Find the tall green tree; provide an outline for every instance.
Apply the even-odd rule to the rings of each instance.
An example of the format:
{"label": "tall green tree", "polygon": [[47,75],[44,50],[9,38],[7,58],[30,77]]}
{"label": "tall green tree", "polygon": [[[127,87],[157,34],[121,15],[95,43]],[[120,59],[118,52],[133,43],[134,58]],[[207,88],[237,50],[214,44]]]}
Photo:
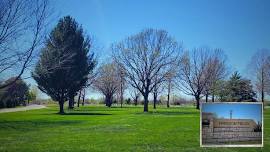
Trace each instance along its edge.
{"label": "tall green tree", "polygon": [[92,71],[96,64],[93,53],[90,53],[91,43],[90,38],[84,34],[82,27],[70,16],[66,16],[60,20],[56,27],[51,32],[46,42],[46,45],[43,49],[39,60],[32,75],[38,85],[39,89],[47,94],[54,100],[58,101],[60,108],[60,114],[64,113],[63,105],[65,101],[69,99],[70,103],[69,106],[73,106],[74,97],[81,88],[86,85],[88,78],[88,74]]}

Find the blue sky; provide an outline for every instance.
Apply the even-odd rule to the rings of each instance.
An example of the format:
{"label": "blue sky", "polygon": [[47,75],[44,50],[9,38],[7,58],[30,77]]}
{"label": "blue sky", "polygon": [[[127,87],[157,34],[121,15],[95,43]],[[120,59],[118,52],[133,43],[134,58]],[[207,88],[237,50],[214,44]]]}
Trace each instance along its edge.
{"label": "blue sky", "polygon": [[217,104],[209,104],[205,103],[202,107],[202,112],[207,112],[216,113],[219,118],[225,118],[229,119],[230,117],[230,110],[232,110],[232,119],[252,119],[256,122],[260,121],[261,123],[261,112],[262,108],[261,104],[241,104],[237,103],[233,104],[227,104],[223,103]]}
{"label": "blue sky", "polygon": [[[251,57],[257,49],[264,48],[270,48],[270,0],[59,0],[53,1],[50,2],[53,5],[58,17],[70,15],[76,19],[90,35],[95,37],[96,44],[101,50],[97,53],[100,57],[100,62],[109,57],[110,53],[109,46],[113,43],[121,40],[130,35],[135,34],[145,28],[154,28],[167,30],[171,36],[175,37],[176,40],[183,43],[183,48],[190,49],[197,47],[206,46],[214,48],[222,48],[225,52],[228,58],[228,64],[232,72],[238,70],[244,76],[248,76],[247,65]],[[58,20],[57,19],[50,25],[55,26]]]}
{"label": "blue sky", "polygon": [[190,49],[195,47],[206,46],[223,49],[228,57],[228,62],[231,66],[232,70],[239,70],[244,76],[246,73],[246,67],[251,57],[257,49],[264,48],[270,48],[270,0],[212,0],[163,0],[58,0],[51,2],[55,5],[55,10],[59,11],[60,16],[71,15],[80,23],[89,34],[94,36],[103,48],[102,54],[110,54],[108,48],[112,42],[116,42],[132,34],[134,34],[145,28],[155,28],[167,30],[177,41],[182,42],[185,48]]}

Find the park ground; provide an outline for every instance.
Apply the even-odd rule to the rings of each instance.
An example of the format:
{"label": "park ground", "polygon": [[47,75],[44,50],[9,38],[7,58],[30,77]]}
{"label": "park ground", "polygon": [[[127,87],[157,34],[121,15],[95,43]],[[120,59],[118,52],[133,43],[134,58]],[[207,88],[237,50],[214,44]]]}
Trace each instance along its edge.
{"label": "park ground", "polygon": [[127,107],[121,108],[117,107],[107,108],[103,106],[93,106],[93,105],[77,108],[71,111],[66,110],[66,115],[61,115],[57,114],[59,108],[55,105],[49,105],[47,108],[20,112],[4,113],[0,113],[0,151],[9,152],[9,151],[16,152],[23,151],[27,152],[50,151],[50,152],[57,151],[65,152],[72,151],[96,151],[105,152],[116,151],[114,152],[131,151],[137,152],[144,151],[166,151],[175,152],[179,151],[194,152],[198,151],[201,152],[255,152],[259,151],[270,152],[270,108],[266,108],[264,112],[264,148],[200,148],[199,130],[200,112],[193,107],[172,107],[170,108],[160,107],[156,110],[150,109],[149,113],[143,113],[143,107]]}

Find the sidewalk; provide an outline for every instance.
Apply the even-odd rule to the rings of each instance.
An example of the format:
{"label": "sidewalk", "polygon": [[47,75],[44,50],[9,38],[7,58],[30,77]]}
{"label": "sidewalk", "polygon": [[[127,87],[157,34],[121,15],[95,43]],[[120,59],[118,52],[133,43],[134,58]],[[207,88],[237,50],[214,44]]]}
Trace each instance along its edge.
{"label": "sidewalk", "polygon": [[27,107],[12,108],[8,108],[0,109],[0,113],[14,112],[21,111],[25,111],[29,110],[38,109],[46,108],[46,106],[42,105],[38,105],[32,104],[34,105],[25,106]]}

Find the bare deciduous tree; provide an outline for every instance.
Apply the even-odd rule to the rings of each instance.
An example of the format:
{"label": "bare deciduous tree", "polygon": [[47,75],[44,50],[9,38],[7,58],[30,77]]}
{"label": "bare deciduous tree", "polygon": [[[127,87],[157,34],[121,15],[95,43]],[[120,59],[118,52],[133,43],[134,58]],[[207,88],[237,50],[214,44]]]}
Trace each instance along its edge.
{"label": "bare deciduous tree", "polygon": [[[158,83],[160,84],[155,85],[152,92],[153,96],[153,108],[156,109],[156,106],[158,99],[159,94],[163,91],[163,85],[165,84],[161,83]],[[153,80],[153,81],[157,81],[156,77],[157,78],[156,76]]]}
{"label": "bare deciduous tree", "polygon": [[8,83],[1,85],[0,88],[4,88],[10,85],[19,79],[27,68],[31,65],[32,60],[42,44],[45,36],[46,31],[46,27],[48,19],[51,14],[51,10],[49,7],[48,0],[2,0],[0,3],[0,75],[4,75],[8,73],[12,73],[14,77],[16,75],[14,80]]}
{"label": "bare deciduous tree", "polygon": [[207,82],[205,88],[204,93],[206,101],[207,103],[208,101],[208,97],[211,93],[212,97],[212,101],[213,103],[215,99],[215,95],[217,91],[217,82],[223,79],[227,76],[228,72],[226,65],[226,57],[221,49],[217,49],[211,50],[210,48],[208,52],[210,55],[207,64],[206,70],[205,74],[207,78]]}
{"label": "bare deciduous tree", "polygon": [[200,100],[203,96],[203,93],[205,89],[207,82],[207,76],[206,71],[208,62],[210,57],[206,48],[199,48],[189,52],[185,52],[181,59],[181,63],[180,68],[177,75],[178,79],[179,82],[177,87],[184,93],[188,95],[194,96],[196,101],[196,109],[200,109]]}
{"label": "bare deciduous tree", "polygon": [[131,87],[133,88],[129,90],[131,91],[129,92],[131,97],[133,100],[135,106],[137,106],[138,102],[139,99],[141,94],[138,90],[138,89]]}
{"label": "bare deciduous tree", "polygon": [[[97,75],[97,72],[95,71],[91,71],[91,72],[88,76],[88,80],[85,86],[83,86],[81,90],[80,89],[77,102],[77,106],[78,108],[81,100],[81,96],[83,100],[82,104],[84,107],[84,102],[85,98],[84,100],[86,93],[86,89],[90,87],[92,87],[93,84]],[[94,60],[96,61],[95,66],[97,65],[97,58]]]}
{"label": "bare deciduous tree", "polygon": [[167,75],[166,79],[165,84],[164,83],[166,90],[167,88],[167,102],[166,104],[168,109],[170,106],[170,97],[172,90],[174,86],[176,75],[177,71],[176,73],[176,69],[178,69],[178,67],[176,67],[180,65],[175,65],[177,66]]}
{"label": "bare deciduous tree", "polygon": [[[148,112],[148,96],[155,86],[163,82],[170,71],[172,70],[173,64],[178,61],[179,46],[177,42],[171,37],[170,37],[166,31],[162,30],[147,29],[133,36],[131,36],[119,43],[113,46],[114,54],[114,59],[121,65],[125,68],[128,83],[140,91],[144,98],[144,112]],[[157,76],[156,82],[152,80]]]}
{"label": "bare deciduous tree", "polygon": [[[268,71],[267,69],[268,73],[267,71],[269,80],[270,78],[270,56],[268,56],[267,63],[267,67]],[[269,96],[270,94],[270,87],[268,87],[267,92]]]}
{"label": "bare deciduous tree", "polygon": [[126,74],[125,70],[121,65],[117,64],[117,72],[119,76],[120,79],[119,84],[119,88],[118,93],[120,101],[121,107],[122,109],[124,97],[124,93],[126,88]]}
{"label": "bare deciduous tree", "polygon": [[270,92],[270,77],[269,72],[270,54],[270,50],[265,49],[261,49],[256,52],[251,59],[251,61],[249,65],[251,68],[252,75],[254,75],[255,81],[255,85],[258,92],[259,90],[260,94],[261,100],[264,104],[265,93],[266,93]]}
{"label": "bare deciduous tree", "polygon": [[95,81],[93,83],[93,87],[100,92],[105,96],[105,102],[106,106],[111,107],[113,100],[113,98],[115,94],[119,89],[120,78],[117,71],[117,67],[115,63],[109,63],[101,66],[98,71]]}

